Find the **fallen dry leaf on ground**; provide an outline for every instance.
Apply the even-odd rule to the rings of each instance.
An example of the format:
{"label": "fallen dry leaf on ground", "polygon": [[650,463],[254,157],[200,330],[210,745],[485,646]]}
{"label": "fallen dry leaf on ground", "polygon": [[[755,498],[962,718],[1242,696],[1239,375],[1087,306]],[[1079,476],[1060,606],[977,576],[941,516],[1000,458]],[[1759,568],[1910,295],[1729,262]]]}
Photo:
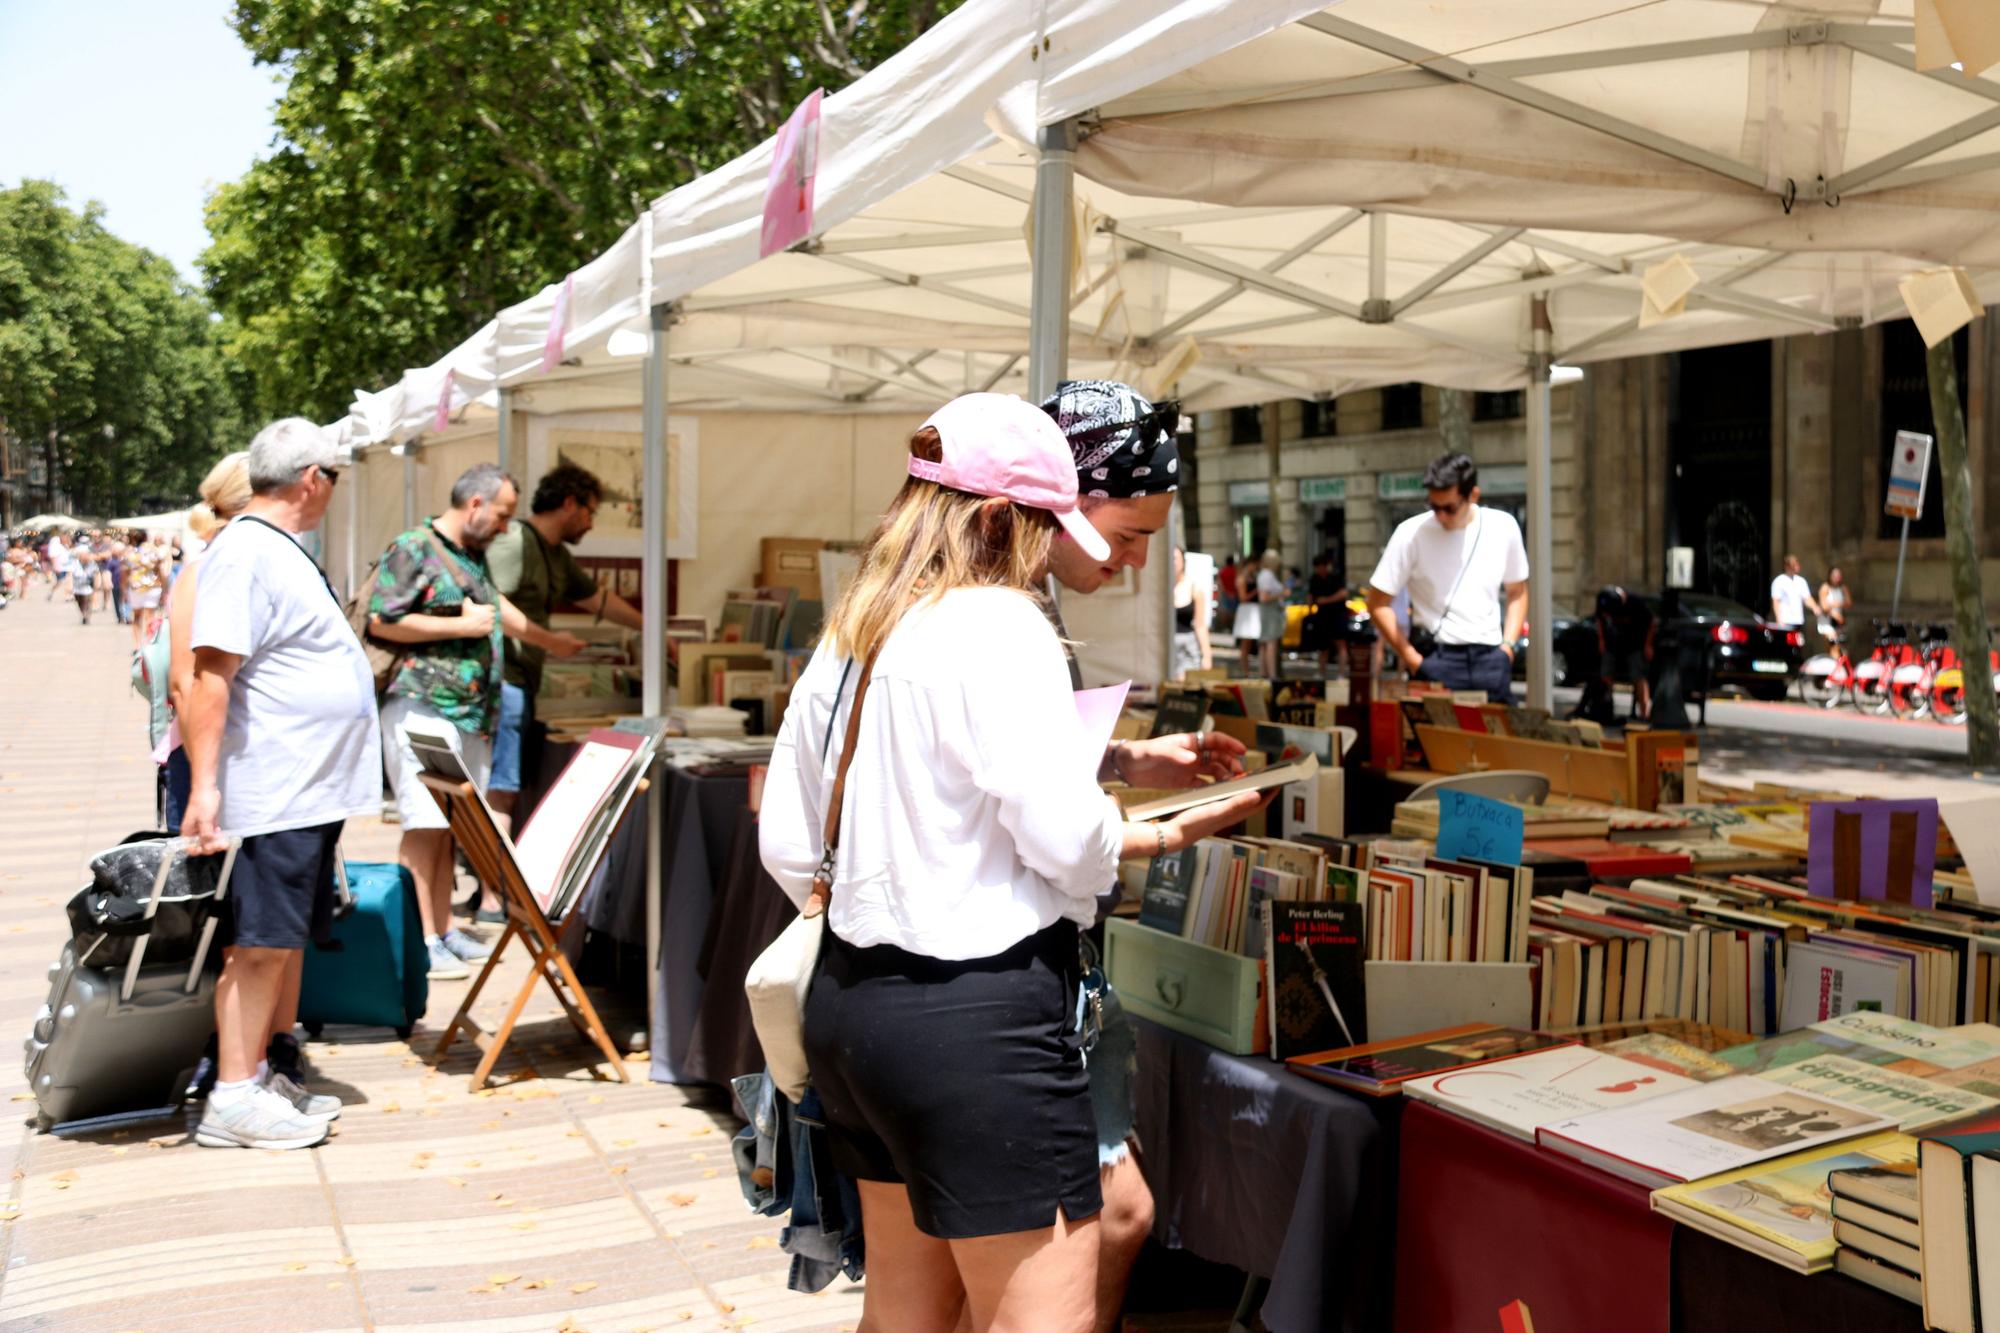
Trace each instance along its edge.
{"label": "fallen dry leaf on ground", "polygon": [[573,1294],[581,1294],[592,1290],[599,1285],[594,1281],[581,1281],[570,1284],[569,1291]]}
{"label": "fallen dry leaf on ground", "polygon": [[503,1287],[519,1280],[520,1276],[517,1272],[510,1274],[501,1274],[489,1275],[488,1281],[493,1285]]}
{"label": "fallen dry leaf on ground", "polygon": [[667,1201],[677,1207],[688,1207],[697,1201],[697,1196],[681,1193],[674,1193],[667,1196]]}

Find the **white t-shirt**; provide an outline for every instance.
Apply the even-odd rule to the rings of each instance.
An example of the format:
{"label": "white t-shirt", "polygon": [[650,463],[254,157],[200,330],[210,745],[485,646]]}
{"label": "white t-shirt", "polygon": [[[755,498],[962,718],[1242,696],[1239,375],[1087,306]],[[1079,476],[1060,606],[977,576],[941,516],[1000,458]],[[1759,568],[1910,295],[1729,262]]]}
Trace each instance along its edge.
{"label": "white t-shirt", "polygon": [[1255,591],[1260,602],[1269,600],[1282,601],[1285,593],[1285,585],[1276,573],[1268,569],[1260,569],[1255,580]]}
{"label": "white t-shirt", "polygon": [[1397,525],[1369,581],[1370,587],[1391,597],[1408,592],[1411,625],[1432,630],[1441,644],[1500,645],[1503,633],[1502,600],[1505,585],[1527,581],[1530,570],[1519,526],[1509,513],[1474,505],[1471,522],[1456,530],[1447,530],[1431,512],[1412,517]]}
{"label": "white t-shirt", "polygon": [[1800,575],[1780,573],[1771,584],[1771,597],[1777,609],[1777,618],[1780,624],[1790,627],[1803,626],[1805,619],[1805,603],[1810,594],[1810,589],[1805,579]]}
{"label": "white t-shirt", "polygon": [[68,572],[70,561],[70,549],[57,537],[52,537],[48,545],[48,551],[53,571],[60,575]]}
{"label": "white t-shirt", "polygon": [[[936,959],[988,958],[1065,917],[1087,927],[1095,918],[1098,896],[1115,877],[1124,821],[1095,779],[1102,752],[1087,754],[1062,648],[1048,619],[1029,597],[1002,588],[967,588],[907,612],[880,651],[848,774],[829,925],[844,941],[863,947],[887,943]],[[825,817],[861,667],[857,663],[842,690],[843,658],[822,642],[795,687],[769,767],[759,819],[761,860],[792,899],[803,904],[822,853]]]}
{"label": "white t-shirt", "polygon": [[227,723],[218,758],[221,831],[238,837],[312,826],[381,810],[381,761],[374,687],[366,656],[316,565],[289,536],[262,522],[239,517],[217,536],[201,561],[190,644],[233,653],[244,659],[232,682]]}

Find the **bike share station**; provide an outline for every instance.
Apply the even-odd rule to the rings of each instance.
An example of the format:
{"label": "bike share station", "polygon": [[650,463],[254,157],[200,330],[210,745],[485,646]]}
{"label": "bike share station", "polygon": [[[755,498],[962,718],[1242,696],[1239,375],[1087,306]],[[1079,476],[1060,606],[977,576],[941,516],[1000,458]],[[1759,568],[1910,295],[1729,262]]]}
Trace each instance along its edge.
{"label": "bike share station", "polygon": [[[1890,618],[1874,621],[1877,637],[1869,655],[1857,664],[1848,650],[1846,633],[1822,614],[1819,628],[1832,650],[1809,659],[1800,670],[1801,695],[1806,702],[1829,710],[1849,701],[1862,714],[1913,720],[1930,717],[1949,725],[1963,725],[1967,712],[1962,660],[1951,643],[1948,623],[1925,623],[1914,643],[1900,613],[1911,521],[1923,515],[1934,441],[1930,434],[1899,429],[1895,436],[1884,498],[1884,513],[1901,521]],[[2000,690],[2000,672],[1995,673],[1995,687]]]}

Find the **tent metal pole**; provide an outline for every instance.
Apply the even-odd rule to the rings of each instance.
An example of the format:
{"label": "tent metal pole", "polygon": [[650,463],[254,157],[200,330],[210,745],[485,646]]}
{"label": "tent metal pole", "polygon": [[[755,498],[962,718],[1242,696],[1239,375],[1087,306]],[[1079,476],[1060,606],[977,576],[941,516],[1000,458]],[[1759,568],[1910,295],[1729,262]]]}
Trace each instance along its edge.
{"label": "tent metal pole", "polygon": [[[641,583],[642,616],[642,712],[646,718],[663,720],[667,707],[665,619],[667,614],[667,508],[669,496],[667,421],[670,366],[668,331],[674,319],[673,306],[654,306],[650,308],[651,336],[646,360],[642,413],[642,511],[643,537]],[[654,1077],[673,1078],[664,1007],[662,892],[663,828],[665,809],[664,770],[655,762],[646,796],[645,907],[646,948],[651,985],[649,1001],[649,1046]]]}
{"label": "tent metal pole", "polygon": [[1067,371],[1072,205],[1077,124],[1072,120],[1042,127],[1038,133],[1038,156],[1033,207],[1034,223],[1032,289],[1030,323],[1029,399],[1039,403],[1054,392]]}
{"label": "tent metal pole", "polygon": [[1529,652],[1527,668],[1527,702],[1530,707],[1551,708],[1553,597],[1551,457],[1552,453],[1550,368],[1552,363],[1552,329],[1545,295],[1535,295],[1530,302],[1531,349],[1526,396],[1527,448],[1527,529],[1529,564]]}
{"label": "tent metal pole", "polygon": [[345,580],[342,591],[351,598],[358,586],[359,527],[361,519],[360,493],[366,482],[361,474],[366,462],[365,455],[358,451],[354,455],[354,462],[350,465],[355,474],[350,480],[347,496],[347,529],[345,537]]}
{"label": "tent metal pole", "polygon": [[[502,470],[515,476],[518,488],[522,480],[514,466],[513,453],[513,391],[510,387],[502,386],[496,390],[497,404],[497,463]],[[524,495],[519,498],[524,508],[528,497]]]}

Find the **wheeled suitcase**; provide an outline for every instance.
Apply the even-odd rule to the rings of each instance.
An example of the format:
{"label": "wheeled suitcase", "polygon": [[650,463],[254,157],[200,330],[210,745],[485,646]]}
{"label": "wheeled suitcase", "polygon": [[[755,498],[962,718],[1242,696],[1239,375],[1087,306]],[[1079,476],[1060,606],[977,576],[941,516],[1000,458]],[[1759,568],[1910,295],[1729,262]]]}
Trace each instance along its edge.
{"label": "wheeled suitcase", "polygon": [[[94,914],[87,903],[71,912],[79,929],[50,970],[52,985],[25,1044],[25,1066],[40,1128],[82,1127],[78,1122],[170,1115],[181,1105],[190,1075],[214,1026],[214,976],[207,965],[238,844],[233,839],[215,871],[190,866],[189,841],[173,837],[151,846],[157,862],[151,888],[139,913],[128,913],[113,894]],[[156,919],[170,924],[160,953],[186,956],[148,961],[152,940],[147,930]],[[203,901],[199,913],[172,910],[175,897]],[[205,887],[212,872],[213,892],[185,893],[190,882]],[[78,897],[105,890],[101,871],[95,884]]]}
{"label": "wheeled suitcase", "polygon": [[353,897],[353,911],[333,924],[331,941],[307,948],[298,1016],[311,1036],[318,1037],[327,1023],[388,1027],[405,1039],[424,1013],[428,997],[428,959],[412,879],[407,869],[394,863],[343,863],[340,872]]}

